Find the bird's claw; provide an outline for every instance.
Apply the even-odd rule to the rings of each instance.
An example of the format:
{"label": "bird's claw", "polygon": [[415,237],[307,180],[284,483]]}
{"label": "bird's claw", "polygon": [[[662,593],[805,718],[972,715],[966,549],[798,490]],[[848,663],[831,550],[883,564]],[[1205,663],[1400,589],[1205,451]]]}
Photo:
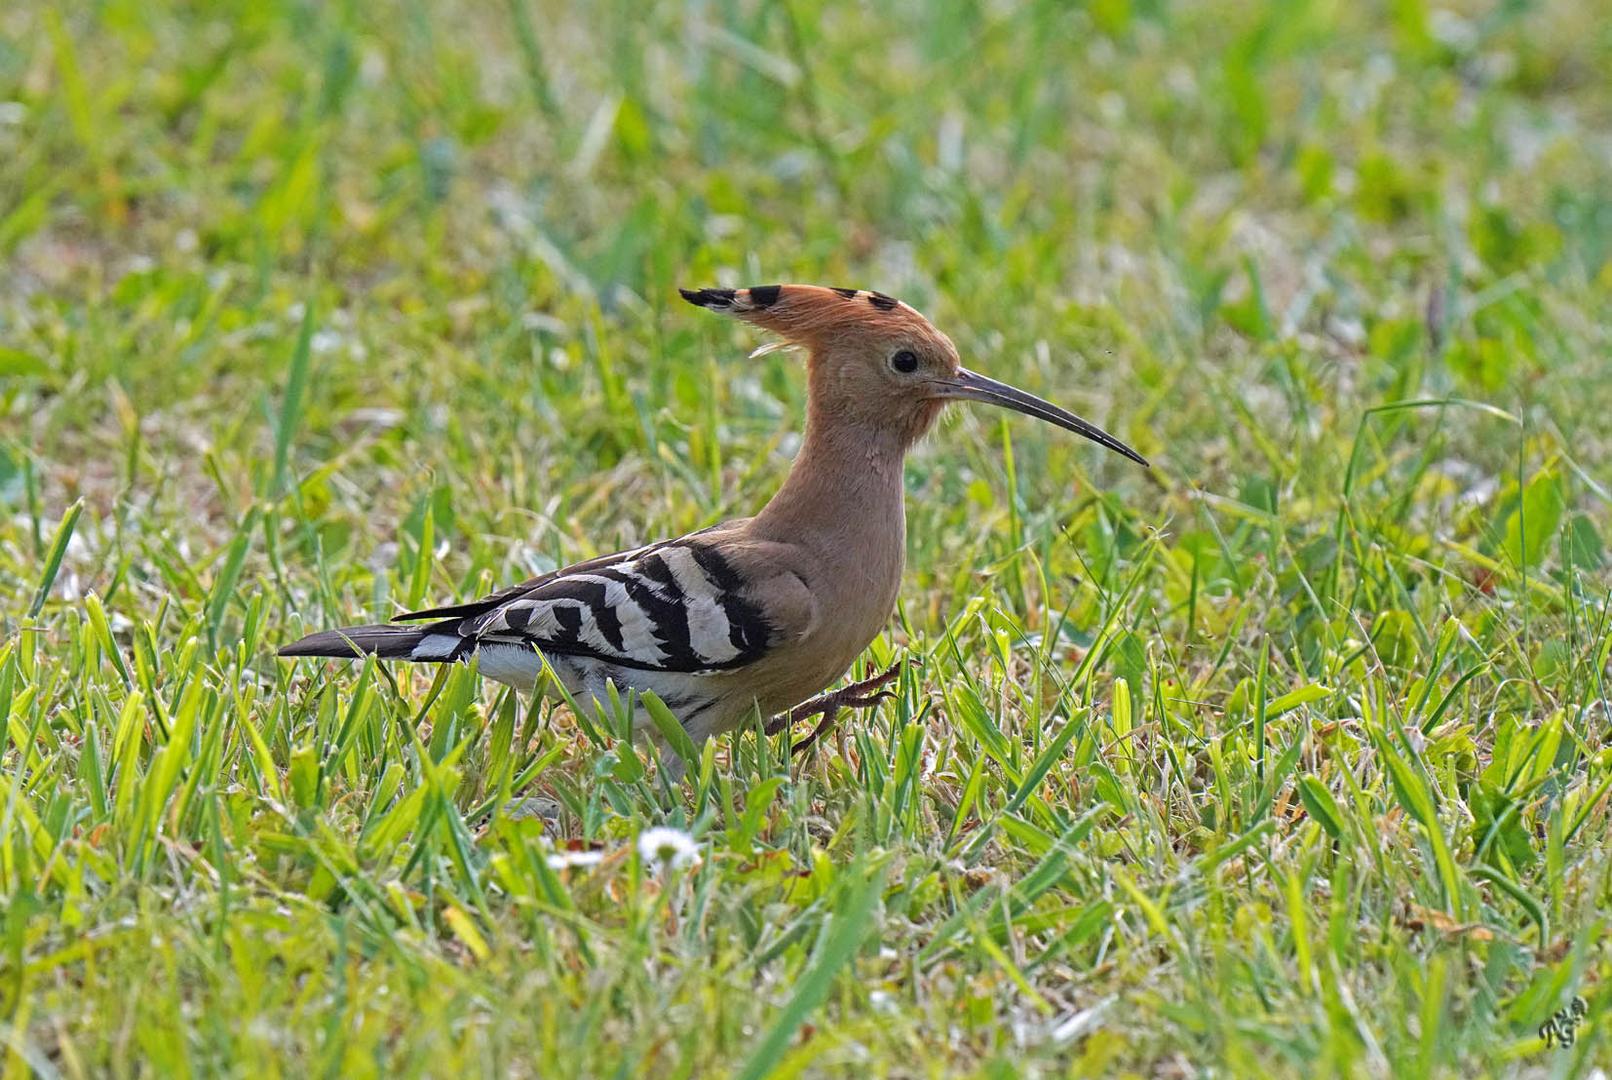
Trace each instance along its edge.
{"label": "bird's claw", "polygon": [[897,696],[894,691],[884,690],[870,695],[846,698],[840,702],[841,706],[851,708],[872,707],[885,700],[892,699]]}
{"label": "bird's claw", "polygon": [[[881,673],[811,699],[772,719],[765,729],[766,734],[773,735],[813,716],[822,716],[821,720],[811,733],[791,746],[791,754],[802,753],[816,743],[833,725],[840,710],[844,708],[870,708],[897,696],[894,691],[883,688],[899,676],[904,662],[899,660]],[[916,658],[908,657],[905,662],[916,665],[921,664]]]}

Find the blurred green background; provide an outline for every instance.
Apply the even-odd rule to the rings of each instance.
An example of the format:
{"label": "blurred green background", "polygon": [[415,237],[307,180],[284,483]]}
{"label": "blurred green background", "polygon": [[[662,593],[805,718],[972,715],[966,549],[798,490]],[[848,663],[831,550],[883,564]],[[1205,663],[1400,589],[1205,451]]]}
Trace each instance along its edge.
{"label": "blurred green background", "polygon": [[[13,3],[0,10],[0,708],[7,722],[0,864],[6,896],[0,976],[12,1073],[336,1072],[1019,1073],[1470,1075],[1608,1064],[1597,1016],[1608,884],[1607,536],[1612,385],[1612,5],[1590,2],[919,2]],[[905,648],[930,659],[897,701],[802,767],[753,733],[722,742],[688,792],[657,786],[626,742],[445,673],[276,664],[271,649],[303,632],[489,589],[552,566],[752,511],[787,470],[804,403],[796,359],[745,359],[756,336],[681,305],[675,286],[783,281],[880,288],[924,310],[977,366],[1088,415],[1155,461],[1148,473],[1058,433],[975,411],[949,421],[909,463],[910,571],[901,614],[868,662]],[[661,821],[692,830],[706,847],[700,870],[660,883],[628,841]],[[543,825],[506,811],[535,796],[558,802],[563,836],[608,856],[599,869],[548,871]],[[1580,992],[1592,1014],[1570,1051],[1545,1048],[1536,1028]]]}

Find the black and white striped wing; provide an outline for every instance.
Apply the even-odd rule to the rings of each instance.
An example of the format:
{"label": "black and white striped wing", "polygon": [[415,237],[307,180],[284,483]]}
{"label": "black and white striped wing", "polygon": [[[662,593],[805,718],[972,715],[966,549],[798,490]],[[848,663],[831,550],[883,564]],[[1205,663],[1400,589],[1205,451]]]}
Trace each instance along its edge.
{"label": "black and white striped wing", "polygon": [[628,668],[706,675],[741,668],[763,657],[779,635],[747,588],[747,582],[717,545],[699,540],[697,536],[645,548],[622,559],[583,564],[546,579],[461,622],[455,631],[470,649],[483,644],[527,644],[551,655],[584,656]]}

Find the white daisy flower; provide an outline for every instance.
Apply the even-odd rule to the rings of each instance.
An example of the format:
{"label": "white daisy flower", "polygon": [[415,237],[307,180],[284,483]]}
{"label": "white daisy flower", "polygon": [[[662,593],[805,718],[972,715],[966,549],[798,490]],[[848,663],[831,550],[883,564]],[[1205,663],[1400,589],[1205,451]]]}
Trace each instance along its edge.
{"label": "white daisy flower", "polygon": [[548,868],[556,870],[591,867],[601,862],[606,854],[601,851],[575,850],[550,853],[546,858]]}
{"label": "white daisy flower", "polygon": [[699,862],[700,857],[697,845],[690,835],[678,829],[667,827],[652,827],[641,832],[638,839],[638,847],[641,858],[647,863],[668,866],[673,869],[683,869]]}

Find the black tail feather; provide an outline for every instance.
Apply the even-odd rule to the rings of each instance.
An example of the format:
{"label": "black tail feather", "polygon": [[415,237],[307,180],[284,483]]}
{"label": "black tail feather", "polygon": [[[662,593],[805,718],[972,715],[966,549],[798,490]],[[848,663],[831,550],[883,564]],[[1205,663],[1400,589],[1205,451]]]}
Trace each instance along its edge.
{"label": "black tail feather", "polygon": [[[355,658],[373,654],[382,658],[414,659],[414,652],[431,628],[402,626],[393,624],[375,624],[320,631],[279,649],[278,655],[282,657],[316,657]],[[433,659],[451,659],[451,657],[436,657]]]}

